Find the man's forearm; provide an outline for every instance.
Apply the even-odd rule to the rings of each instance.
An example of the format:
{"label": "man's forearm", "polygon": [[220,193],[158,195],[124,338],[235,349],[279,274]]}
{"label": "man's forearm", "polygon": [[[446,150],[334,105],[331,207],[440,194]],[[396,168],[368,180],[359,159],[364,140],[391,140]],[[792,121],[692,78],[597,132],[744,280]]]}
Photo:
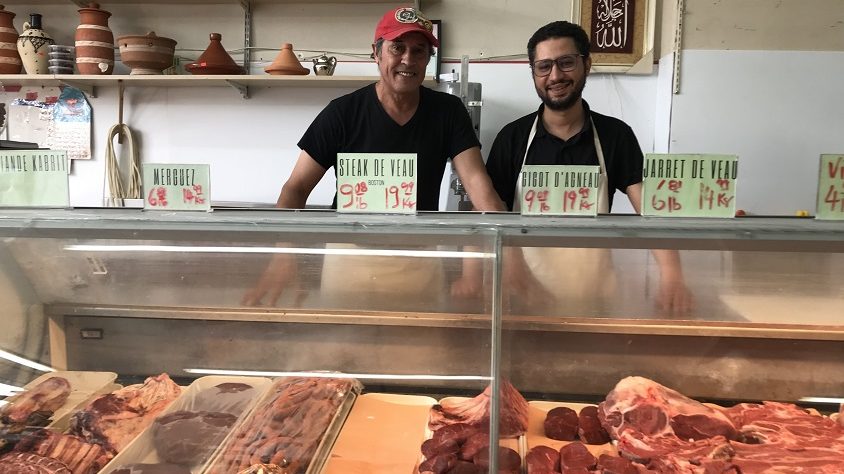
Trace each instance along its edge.
{"label": "man's forearm", "polygon": [[660,273],[663,278],[667,276],[679,277],[681,278],[683,274],[682,269],[682,265],[679,253],[677,250],[660,249],[651,249],[651,252],[660,269]]}
{"label": "man's forearm", "polygon": [[295,187],[285,184],[282,188],[281,192],[276,204],[276,208],[291,209],[303,209],[306,207],[307,197],[307,193],[296,189]]}

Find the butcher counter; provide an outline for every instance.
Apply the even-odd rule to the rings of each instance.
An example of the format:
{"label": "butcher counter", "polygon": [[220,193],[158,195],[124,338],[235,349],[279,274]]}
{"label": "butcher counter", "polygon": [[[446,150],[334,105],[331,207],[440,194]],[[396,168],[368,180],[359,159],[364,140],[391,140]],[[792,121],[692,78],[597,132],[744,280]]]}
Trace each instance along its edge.
{"label": "butcher counter", "polygon": [[[844,340],[844,226],[802,218],[652,219],[635,216],[603,216],[596,218],[530,218],[511,214],[423,213],[416,216],[342,216],[329,211],[219,210],[207,213],[143,212],[139,210],[0,210],[0,293],[2,312],[0,383],[20,387],[40,375],[37,363],[59,370],[113,372],[123,384],[164,372],[183,385],[200,376],[226,374],[271,376],[331,371],[353,374],[370,391],[434,396],[476,394],[492,381],[508,380],[531,400],[598,401],[627,375],[644,376],[700,399],[810,401],[843,396]],[[681,255],[685,283],[695,299],[686,313],[660,310],[661,274],[649,249],[676,249]],[[243,304],[274,259],[292,261],[294,270],[276,302],[266,295],[256,304]],[[452,290],[468,267],[480,268],[475,293],[458,294]],[[523,258],[529,270],[516,286],[507,258]]]}

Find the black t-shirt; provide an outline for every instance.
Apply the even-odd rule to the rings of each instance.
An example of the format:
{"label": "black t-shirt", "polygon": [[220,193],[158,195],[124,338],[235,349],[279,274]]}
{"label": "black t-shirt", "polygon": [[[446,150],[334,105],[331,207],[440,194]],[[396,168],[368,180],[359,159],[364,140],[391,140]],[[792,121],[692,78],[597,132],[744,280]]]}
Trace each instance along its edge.
{"label": "black t-shirt", "polygon": [[[417,153],[417,210],[438,210],[440,186],[447,160],[472,147],[480,146],[467,111],[460,100],[455,96],[421,87],[419,106],[413,117],[403,126],[399,126],[386,112],[378,99],[374,83],[334,100],[319,114],[299,141],[298,146],[326,169],[336,166],[338,153]],[[336,209],[336,193],[332,207]]]}
{"label": "black t-shirt", "polygon": [[[588,104],[583,101],[587,119],[582,130],[568,140],[562,140],[546,131],[540,118],[537,123],[537,130],[525,163],[535,165],[599,165],[593,137],[593,128],[588,119],[590,115],[598,132],[607,170],[608,179],[609,209],[616,189],[626,192],[627,187],[642,181],[643,155],[632,129],[621,120],[590,111]],[[516,187],[516,181],[520,173],[530,130],[535,118],[545,109],[541,105],[539,110],[506,125],[498,134],[490,151],[486,166],[495,189],[508,208],[512,211]]]}

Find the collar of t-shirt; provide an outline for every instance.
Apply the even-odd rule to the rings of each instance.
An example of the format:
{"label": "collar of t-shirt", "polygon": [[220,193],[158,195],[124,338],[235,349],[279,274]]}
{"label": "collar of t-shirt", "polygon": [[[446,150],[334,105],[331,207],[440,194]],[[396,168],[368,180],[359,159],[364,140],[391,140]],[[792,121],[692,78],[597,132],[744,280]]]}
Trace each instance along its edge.
{"label": "collar of t-shirt", "polygon": [[585,121],[582,129],[568,140],[563,140],[549,133],[541,120],[545,105],[541,105],[538,111],[538,116],[536,134],[529,150],[526,164],[559,165],[591,165],[598,164],[597,156],[592,137],[592,125],[590,119],[590,110],[588,104],[583,100]]}

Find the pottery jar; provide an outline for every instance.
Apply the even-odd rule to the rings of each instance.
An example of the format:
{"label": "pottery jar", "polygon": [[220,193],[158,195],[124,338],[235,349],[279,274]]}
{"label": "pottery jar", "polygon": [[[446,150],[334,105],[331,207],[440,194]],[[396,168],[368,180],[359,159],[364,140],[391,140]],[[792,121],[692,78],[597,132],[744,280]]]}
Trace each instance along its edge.
{"label": "pottery jar", "polygon": [[186,71],[195,75],[225,75],[244,74],[244,69],[235,63],[235,62],[222,45],[222,35],[218,33],[212,33],[209,35],[210,41],[209,45],[196,61],[185,66]]}
{"label": "pottery jar", "polygon": [[76,28],[75,39],[77,68],[80,74],[105,75],[112,74],[114,67],[114,36],[108,25],[108,18],[112,16],[110,12],[100,9],[98,3],[89,3],[89,7],[79,9],[80,17],[80,25]]}
{"label": "pottery jar", "polygon": [[12,21],[15,16],[15,14],[4,9],[4,5],[0,5],[0,74],[20,74],[22,67],[22,62],[17,47],[18,33],[14,26]]}
{"label": "pottery jar", "polygon": [[173,65],[176,41],[172,39],[158,36],[154,32],[150,32],[146,35],[125,35],[117,38],[121,61],[131,69],[130,75],[161,75],[163,70]]}
{"label": "pottery jar", "polygon": [[24,68],[27,74],[48,74],[48,49],[50,45],[54,44],[54,40],[41,28],[41,14],[30,14],[30,21],[23,24],[23,33],[18,37],[17,46]]}
{"label": "pottery jar", "polygon": [[272,63],[264,69],[266,73],[273,75],[307,75],[310,71],[302,66],[293,50],[293,45],[290,43],[283,43],[280,52]]}

